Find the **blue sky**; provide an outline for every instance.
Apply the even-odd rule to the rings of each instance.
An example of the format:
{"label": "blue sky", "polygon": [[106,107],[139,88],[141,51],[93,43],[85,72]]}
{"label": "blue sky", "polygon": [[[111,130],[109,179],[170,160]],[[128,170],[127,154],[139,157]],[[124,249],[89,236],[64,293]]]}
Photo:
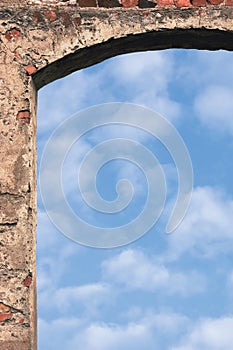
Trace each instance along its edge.
{"label": "blue sky", "polygon": [[[99,128],[86,135],[72,147],[64,163],[63,176],[63,189],[69,204],[81,218],[95,225],[111,227],[125,224],[139,214],[145,204],[147,185],[142,171],[129,162],[117,160],[104,166],[96,177],[98,191],[105,200],[113,200],[116,196],[116,182],[122,178],[128,178],[134,187],[134,197],[126,210],[116,215],[99,214],[83,203],[77,185],[77,172],[83,157],[97,144],[110,138],[129,138],[141,143],[156,155],[165,172],[168,192],[164,210],[155,226],[141,238],[131,244],[113,249],[99,249],[82,246],[70,240],[60,233],[50,221],[43,206],[38,185],[37,269],[38,281],[39,350],[80,350],[136,350],[143,349],[182,350],[217,349],[229,350],[233,348],[233,229],[233,165],[232,161],[233,143],[233,76],[232,53],[221,51],[213,52],[189,50],[167,50],[163,51],[122,55],[75,73],[43,88],[39,93],[37,146],[38,152],[38,169],[45,145],[52,133],[64,120],[87,107],[108,102],[130,102],[150,108],[166,117],[177,129],[185,142],[192,160],[194,175],[194,184],[192,200],[187,214],[179,227],[170,235],[165,235],[165,229],[177,191],[177,176],[175,167],[169,154],[159,141],[139,130],[124,126]],[[48,177],[48,184],[53,180],[52,175]]]}

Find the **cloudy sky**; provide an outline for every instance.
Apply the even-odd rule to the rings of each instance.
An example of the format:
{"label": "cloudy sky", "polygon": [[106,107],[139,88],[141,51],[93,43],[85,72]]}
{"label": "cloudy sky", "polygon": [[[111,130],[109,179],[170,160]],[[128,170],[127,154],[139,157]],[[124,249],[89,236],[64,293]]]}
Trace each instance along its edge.
{"label": "cloudy sky", "polygon": [[[80,165],[86,154],[96,145],[109,139],[125,138],[140,142],[157,157],[166,177],[167,187],[167,196],[164,209],[157,223],[141,238],[125,246],[112,249],[101,249],[86,247],[70,240],[57,229],[50,220],[43,205],[38,184],[37,270],[38,278],[39,350],[127,350],[155,349],[168,350],[231,350],[233,346],[233,224],[233,164],[232,160],[233,144],[233,76],[232,53],[222,51],[214,52],[187,50],[167,50],[119,56],[92,67],[75,73],[43,88],[39,93],[37,147],[38,151],[38,178],[41,158],[46,144],[54,130],[69,117],[94,105],[112,102],[128,102],[147,107],[159,113],[173,124],[183,138],[192,159],[194,178],[193,194],[190,207],[180,226],[170,236],[164,233],[177,192],[178,181],[175,166],[170,155],[158,140],[140,130],[125,126],[108,126],[94,130],[86,134],[69,149],[62,171],[62,183],[65,197],[75,213],[84,220],[99,227],[115,227],[134,220],[145,205],[148,187],[144,172],[129,161],[118,159],[108,163],[99,171],[95,179],[86,174],[87,184],[96,180],[97,191],[107,202],[116,199],[116,183],[123,178],[128,179],[134,188],[133,198],[126,209],[116,214],[100,214],[84,203],[79,191],[77,177]],[[48,174],[48,184],[53,183],[55,174]]]}

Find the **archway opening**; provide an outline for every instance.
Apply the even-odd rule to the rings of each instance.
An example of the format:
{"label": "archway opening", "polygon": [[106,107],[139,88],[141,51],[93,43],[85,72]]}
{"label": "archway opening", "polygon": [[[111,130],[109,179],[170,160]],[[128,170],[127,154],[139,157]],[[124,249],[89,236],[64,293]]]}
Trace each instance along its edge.
{"label": "archway opening", "polygon": [[[49,348],[86,349],[134,349],[148,348],[181,349],[186,346],[200,348],[209,347],[214,344],[220,347],[225,338],[232,341],[224,325],[228,324],[230,330],[233,323],[231,308],[232,264],[231,232],[232,222],[231,216],[233,197],[231,176],[232,170],[231,158],[232,150],[232,75],[231,54],[223,51],[214,52],[187,50],[169,50],[128,55],[116,57],[86,70],[82,70],[41,90],[39,97],[39,113],[38,150],[41,155],[46,140],[59,123],[79,110],[98,103],[115,102],[131,102],[154,109],[172,122],[181,134],[191,155],[195,177],[193,197],[190,209],[180,226],[170,237],[163,234],[171,203],[177,184],[175,169],[170,158],[158,144],[143,134],[126,128],[115,131],[111,129],[99,130],[97,135],[88,135],[68,157],[63,182],[68,198],[81,212],[82,206],[75,199],[76,166],[80,163],[79,155],[84,155],[103,137],[132,137],[152,150],[160,160],[166,175],[169,197],[165,211],[158,224],[140,239],[130,245],[110,250],[101,250],[79,246],[58,233],[50,223],[39,200],[38,257],[39,349]],[[121,175],[128,175],[140,193],[136,203],[138,209],[144,200],[145,185],[141,173],[123,162],[106,170],[96,181],[105,200],[112,200],[116,194],[114,185]],[[212,329],[214,334],[219,334],[219,328],[224,327],[224,338],[207,337],[208,329]],[[87,219],[101,223],[102,217],[94,218],[88,213]],[[43,78],[36,80],[45,82],[50,73],[42,72]],[[110,224],[109,217],[105,224]],[[130,211],[129,216],[136,213]]]}

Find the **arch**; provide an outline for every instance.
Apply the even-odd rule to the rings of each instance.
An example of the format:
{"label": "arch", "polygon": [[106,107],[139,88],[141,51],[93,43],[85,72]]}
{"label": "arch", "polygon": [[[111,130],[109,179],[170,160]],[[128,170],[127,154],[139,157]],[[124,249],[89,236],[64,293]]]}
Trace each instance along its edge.
{"label": "arch", "polygon": [[159,50],[170,48],[190,48],[214,50],[220,49],[233,50],[233,15],[232,0],[211,0],[208,4],[203,0],[179,0],[175,2],[171,0],[148,1],[126,0],[114,0],[44,1],[25,0],[21,1],[3,0],[0,5],[0,25],[1,29],[0,52],[0,64],[1,68],[0,85],[1,112],[0,117],[1,132],[0,137],[1,144],[0,195],[0,246],[1,250],[0,261],[0,346],[8,350],[23,350],[36,349],[36,265],[35,252],[36,240],[35,236],[36,224],[36,101],[38,89],[51,82],[75,71],[120,54],[138,51]]}
{"label": "arch", "polygon": [[197,49],[216,50],[223,49],[231,51],[233,50],[233,33],[214,29],[186,29],[174,29],[161,32],[159,31],[152,31],[147,33],[137,34],[132,34],[122,38],[114,39],[112,38],[102,43],[96,44],[92,46],[81,49],[67,55],[49,64],[34,74],[33,79],[37,88],[38,89],[57,79],[62,78],[76,71],[90,66],[99,63],[104,60],[119,55],[134,52],[175,48]]}

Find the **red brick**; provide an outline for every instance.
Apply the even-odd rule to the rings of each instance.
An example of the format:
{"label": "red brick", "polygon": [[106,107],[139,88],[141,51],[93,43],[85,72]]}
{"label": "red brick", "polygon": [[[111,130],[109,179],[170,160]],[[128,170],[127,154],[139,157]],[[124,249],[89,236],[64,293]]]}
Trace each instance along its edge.
{"label": "red brick", "polygon": [[29,124],[30,122],[30,112],[27,110],[23,110],[25,111],[19,111],[17,115],[17,118],[21,120],[24,123]]}
{"label": "red brick", "polygon": [[12,38],[18,39],[21,35],[21,32],[18,30],[14,28],[15,29],[10,30],[5,33],[5,37],[8,41],[12,40]]}
{"label": "red brick", "polygon": [[25,287],[29,287],[31,284],[32,280],[32,276],[28,275],[23,282],[23,284]]}
{"label": "red brick", "polygon": [[11,32],[12,36],[17,39],[21,36],[21,32],[20,31],[16,29],[12,29]]}
{"label": "red brick", "polygon": [[24,318],[20,318],[19,320],[20,321],[18,322],[22,324],[24,322]]}
{"label": "red brick", "polygon": [[209,3],[213,5],[217,5],[221,4],[224,0],[208,0]]}
{"label": "red brick", "polygon": [[2,322],[8,319],[12,318],[13,314],[12,313],[9,313],[5,314],[0,314],[0,322]]}
{"label": "red brick", "polygon": [[24,118],[29,119],[30,119],[30,112],[27,110],[23,110],[25,111],[19,111],[17,115],[17,118],[20,119],[26,119]]}
{"label": "red brick", "polygon": [[195,6],[206,6],[206,0],[192,0],[192,5]]}
{"label": "red brick", "polygon": [[121,0],[122,6],[125,8],[129,8],[134,7],[138,5],[138,0]]}
{"label": "red brick", "polygon": [[44,15],[46,18],[47,19],[51,22],[55,21],[57,18],[56,12],[54,11],[44,11]]}
{"label": "red brick", "polygon": [[178,7],[187,7],[191,6],[190,0],[175,0],[175,5]]}
{"label": "red brick", "polygon": [[32,65],[27,65],[29,66],[24,66],[24,68],[29,75],[31,75],[37,71],[36,67]]}
{"label": "red brick", "polygon": [[158,0],[157,2],[158,6],[170,6],[174,5],[174,0]]}
{"label": "red brick", "polygon": [[5,37],[9,42],[12,38],[12,36],[10,32],[6,32],[5,35]]}
{"label": "red brick", "polygon": [[225,3],[226,6],[233,6],[233,0],[226,0]]}

